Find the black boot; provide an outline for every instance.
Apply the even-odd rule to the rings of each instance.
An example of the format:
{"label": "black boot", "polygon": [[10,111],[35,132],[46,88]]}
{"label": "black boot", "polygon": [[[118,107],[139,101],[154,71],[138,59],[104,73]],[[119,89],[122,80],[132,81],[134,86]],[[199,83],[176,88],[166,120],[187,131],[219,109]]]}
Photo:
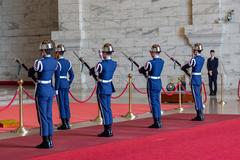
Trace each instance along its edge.
{"label": "black boot", "polygon": [[62,121],[62,125],[57,128],[59,130],[67,130],[67,128],[66,119],[61,119]]}
{"label": "black boot", "polygon": [[70,120],[68,119],[66,119],[66,125],[67,129],[71,129],[70,122]]}
{"label": "black boot", "polygon": [[111,125],[104,125],[104,131],[96,136],[100,137],[112,137],[113,135]]}
{"label": "black boot", "polygon": [[108,131],[107,129],[108,135],[108,137],[112,137],[113,135],[112,129],[112,125],[108,125]]}
{"label": "black boot", "polygon": [[51,148],[50,142],[49,141],[48,136],[43,136],[42,139],[42,143],[36,146],[36,148],[43,149],[47,149]]}
{"label": "black boot", "polygon": [[205,117],[204,116],[203,110],[200,110],[199,113],[200,121],[204,121]]}
{"label": "black boot", "polygon": [[154,123],[147,128],[162,128],[162,124],[160,120],[160,118],[154,118]]}
{"label": "black boot", "polygon": [[50,144],[50,148],[53,148],[53,145],[52,136],[48,136],[48,139]]}
{"label": "black boot", "polygon": [[197,110],[197,116],[192,119],[192,121],[201,121],[200,112],[201,111]]}

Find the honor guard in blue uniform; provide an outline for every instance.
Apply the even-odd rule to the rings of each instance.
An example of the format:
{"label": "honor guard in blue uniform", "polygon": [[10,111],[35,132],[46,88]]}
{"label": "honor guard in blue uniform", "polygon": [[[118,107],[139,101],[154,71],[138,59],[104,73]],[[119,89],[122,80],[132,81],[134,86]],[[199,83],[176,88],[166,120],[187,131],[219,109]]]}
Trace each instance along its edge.
{"label": "honor guard in blue uniform", "polygon": [[160,78],[163,69],[164,63],[164,62],[160,57],[159,55],[161,51],[160,45],[156,44],[155,44],[151,47],[150,54],[153,59],[147,62],[144,66],[139,69],[139,72],[142,73],[147,72],[148,77],[147,82],[147,91],[149,103],[151,110],[154,122],[149,128],[160,128],[162,127],[161,118],[161,111],[160,94],[162,87],[161,76]]}
{"label": "honor guard in blue uniform", "polygon": [[[74,78],[74,73],[73,71],[71,62],[67,59],[63,57],[64,54],[66,50],[65,49],[64,45],[60,44],[57,46],[56,53],[56,57],[57,57],[61,67],[60,68],[59,86],[57,98],[58,103],[59,107],[60,116],[62,123],[57,129],[60,130],[65,130],[70,129],[70,116],[69,97],[69,89],[71,85]],[[69,79],[68,77],[69,74]]]}
{"label": "honor guard in blue uniform", "polygon": [[190,68],[192,68],[191,81],[191,85],[192,93],[194,100],[195,105],[195,109],[197,113],[197,116],[192,119],[194,121],[202,121],[204,120],[203,107],[201,92],[202,79],[201,74],[202,69],[204,64],[205,59],[204,58],[201,54],[203,47],[201,43],[196,43],[193,47],[193,57],[188,64],[185,65],[181,68],[184,70]]}
{"label": "honor guard in blue uniform", "polygon": [[41,56],[42,58],[36,60],[34,63],[33,67],[29,69],[29,74],[28,72],[29,77],[30,77],[36,73],[37,73],[37,83],[35,97],[39,123],[40,125],[40,136],[42,136],[42,143],[36,146],[36,148],[52,148],[53,146],[52,138],[53,132],[52,110],[52,107],[53,97],[55,94],[55,89],[52,83],[52,79],[54,74],[55,74],[55,87],[58,88],[59,82],[59,78],[60,70],[58,62],[55,58],[51,57],[51,55],[54,50],[54,42],[45,40],[40,44]]}
{"label": "honor guard in blue uniform", "polygon": [[102,60],[97,64],[95,68],[95,72],[98,76],[97,89],[97,99],[102,118],[103,119],[104,131],[97,136],[101,137],[109,137],[113,136],[112,129],[112,122],[113,124],[111,105],[111,96],[114,91],[115,93],[115,89],[112,80],[115,71],[117,66],[117,62],[113,61],[111,57],[111,56],[114,51],[112,45],[108,43],[105,43],[102,49],[101,55],[100,55]]}

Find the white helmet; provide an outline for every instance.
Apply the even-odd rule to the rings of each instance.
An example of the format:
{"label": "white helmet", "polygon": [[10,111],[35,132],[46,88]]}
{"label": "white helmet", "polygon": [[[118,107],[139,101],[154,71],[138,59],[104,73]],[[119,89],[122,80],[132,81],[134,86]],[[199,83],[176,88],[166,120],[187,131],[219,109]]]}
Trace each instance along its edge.
{"label": "white helmet", "polygon": [[40,45],[40,50],[42,50],[53,49],[54,47],[54,42],[50,40],[45,40],[41,42]]}
{"label": "white helmet", "polygon": [[194,43],[193,50],[201,52],[203,49],[203,45],[200,43],[196,43],[195,45]]}
{"label": "white helmet", "polygon": [[114,52],[112,45],[110,43],[106,43],[106,45],[105,43],[102,49],[102,52],[110,53]]}
{"label": "white helmet", "polygon": [[65,46],[63,44],[59,44],[58,46],[57,44],[57,50],[56,48],[57,52],[65,52],[66,50],[65,51]]}
{"label": "white helmet", "polygon": [[153,45],[152,46],[150,52],[154,52],[159,53],[161,52],[161,48],[160,45],[156,44],[155,44]]}

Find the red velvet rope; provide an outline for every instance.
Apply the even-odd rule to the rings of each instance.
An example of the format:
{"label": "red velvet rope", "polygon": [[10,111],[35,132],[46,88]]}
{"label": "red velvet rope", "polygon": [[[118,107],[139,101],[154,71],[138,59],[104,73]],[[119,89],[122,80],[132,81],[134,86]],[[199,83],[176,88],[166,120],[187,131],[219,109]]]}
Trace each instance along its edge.
{"label": "red velvet rope", "polygon": [[238,96],[240,99],[240,81],[239,79],[238,88]]}
{"label": "red velvet rope", "polygon": [[85,103],[91,99],[96,91],[97,87],[96,84],[91,94],[88,98],[84,100],[80,100],[75,97],[74,96],[70,90],[69,92],[70,95],[76,102],[81,103]]}
{"label": "red velvet rope", "polygon": [[35,98],[32,96],[23,88],[23,91],[30,99],[35,101]]}
{"label": "red velvet rope", "polygon": [[18,91],[17,89],[13,97],[7,106],[1,108],[0,111],[0,112],[4,111],[10,107],[16,98],[18,93]]}
{"label": "red velvet rope", "polygon": [[110,97],[113,99],[117,99],[121,97],[126,91],[128,88],[129,85],[128,82],[123,90],[120,94],[121,95],[115,96]]}
{"label": "red velvet rope", "polygon": [[185,85],[184,87],[181,83],[181,86],[186,94],[191,95],[192,93],[186,90]]}
{"label": "red velvet rope", "polygon": [[162,89],[165,95],[166,94],[168,96],[173,96],[176,92],[179,86],[179,83],[177,83],[177,84],[174,89],[174,90],[169,93],[163,88]]}
{"label": "red velvet rope", "polygon": [[147,91],[145,91],[145,92],[140,90],[140,88],[139,90],[133,82],[132,84],[133,88],[138,92],[141,94],[147,94]]}
{"label": "red velvet rope", "polygon": [[207,96],[206,87],[204,82],[202,82],[202,85],[204,93],[204,99],[203,103],[206,103],[207,101]]}
{"label": "red velvet rope", "polygon": [[[29,92],[25,89],[23,87],[23,91],[27,96],[28,97],[32,100],[35,101],[35,97],[31,96]],[[55,102],[56,102],[56,99],[52,100]],[[56,96],[52,97],[55,98],[56,98]]]}

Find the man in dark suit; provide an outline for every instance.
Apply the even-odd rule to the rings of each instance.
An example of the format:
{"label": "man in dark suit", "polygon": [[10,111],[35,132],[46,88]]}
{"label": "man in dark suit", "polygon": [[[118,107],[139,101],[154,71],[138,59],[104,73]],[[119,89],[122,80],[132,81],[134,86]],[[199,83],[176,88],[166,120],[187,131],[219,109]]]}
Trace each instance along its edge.
{"label": "man in dark suit", "polygon": [[[211,56],[212,57],[208,58],[207,63],[207,67],[209,80],[210,96],[213,96],[211,95],[215,96],[217,92],[217,81],[218,69],[217,71],[218,65],[218,58],[217,58],[214,56],[215,52],[214,50],[210,50],[210,54]],[[214,90],[213,87],[213,83],[214,85]]]}

